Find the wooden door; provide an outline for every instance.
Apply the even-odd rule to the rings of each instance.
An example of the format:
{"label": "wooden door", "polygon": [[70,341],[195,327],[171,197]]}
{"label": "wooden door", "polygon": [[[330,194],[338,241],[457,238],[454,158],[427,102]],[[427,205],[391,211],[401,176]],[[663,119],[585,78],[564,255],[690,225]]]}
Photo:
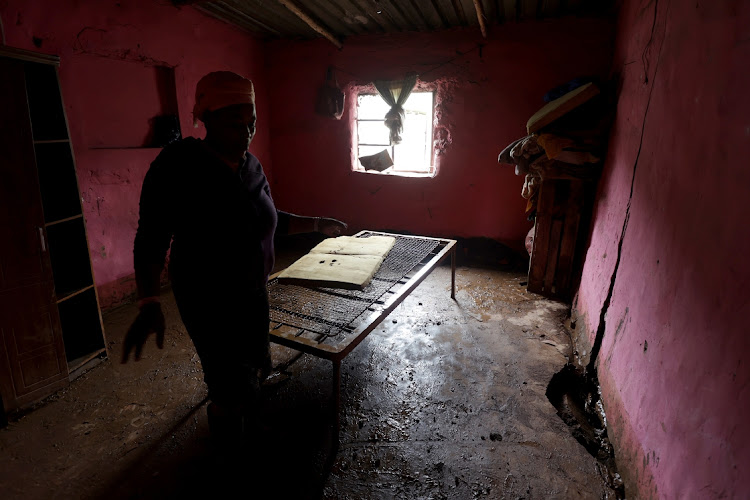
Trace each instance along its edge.
{"label": "wooden door", "polygon": [[0,391],[6,411],[12,410],[39,399],[58,389],[67,382],[67,367],[58,312],[54,294],[51,265],[46,240],[46,233],[34,153],[34,146],[27,102],[23,61],[0,57],[0,108],[3,112],[0,129]]}

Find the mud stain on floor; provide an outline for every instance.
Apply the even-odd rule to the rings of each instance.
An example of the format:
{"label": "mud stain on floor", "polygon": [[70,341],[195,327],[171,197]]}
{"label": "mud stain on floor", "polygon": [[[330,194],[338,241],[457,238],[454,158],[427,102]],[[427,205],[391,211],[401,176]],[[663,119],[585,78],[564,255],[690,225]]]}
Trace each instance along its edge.
{"label": "mud stain on floor", "polygon": [[544,393],[551,379],[565,364],[570,342],[563,325],[566,307],[525,291],[523,273],[465,267],[457,268],[457,300],[450,300],[450,267],[439,267],[361,344],[343,361],[340,447],[334,456],[330,428],[331,363],[278,346],[271,349],[278,370],[264,386],[265,403],[261,409],[262,430],[244,455],[230,459],[213,450],[208,433],[201,365],[169,294],[164,301],[168,325],[164,350],[148,345],[140,363],[118,364],[122,339],[136,309],[127,305],[105,315],[106,331],[113,360],[103,362],[24,417],[0,431],[0,484],[4,498],[150,498],[219,493],[239,487],[245,497],[269,487],[273,498],[389,499],[394,498],[602,498],[611,495],[596,461],[574,437]]}

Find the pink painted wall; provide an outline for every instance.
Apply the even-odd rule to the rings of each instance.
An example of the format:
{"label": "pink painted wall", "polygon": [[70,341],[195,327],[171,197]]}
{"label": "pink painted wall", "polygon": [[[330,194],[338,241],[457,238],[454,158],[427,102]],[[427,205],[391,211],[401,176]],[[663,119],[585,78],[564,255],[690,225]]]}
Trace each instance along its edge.
{"label": "pink painted wall", "polygon": [[[604,316],[602,348],[596,361],[611,432],[629,498],[741,498],[748,494],[744,472],[750,468],[750,430],[746,424],[750,409],[750,338],[748,331],[750,268],[750,235],[747,230],[750,193],[750,3],[742,1],[691,2],[632,0],[622,3],[613,70],[622,74],[622,88],[603,179],[600,183],[593,228],[576,304],[579,353],[588,355],[598,329],[613,273],[616,269],[611,300]],[[618,264],[618,247],[626,215],[628,220]]]}
{"label": "pink painted wall", "polygon": [[[546,22],[514,24],[491,28],[489,40],[483,40],[477,30],[455,30],[430,34],[406,34],[349,38],[340,52],[325,40],[309,42],[277,42],[269,45],[268,64],[271,105],[271,150],[274,160],[274,196],[279,207],[297,213],[333,216],[348,222],[354,230],[363,228],[408,231],[425,235],[493,238],[522,250],[524,238],[531,225],[524,216],[525,201],[520,196],[523,179],[514,175],[512,167],[498,165],[497,156],[509,142],[525,135],[526,120],[543,105],[542,96],[551,88],[580,75],[605,75],[611,61],[613,25],[607,21],[566,19]],[[353,152],[351,128],[357,98],[352,89],[378,78],[397,78],[409,71],[417,71],[425,84],[436,89],[436,137],[440,145],[436,178],[408,178],[352,172]],[[347,92],[347,109],[340,122],[314,114],[315,97],[329,65],[336,66],[339,85]]]}
{"label": "pink painted wall", "polygon": [[[138,201],[143,175],[160,150],[134,147],[143,144],[148,125],[147,119],[160,111],[160,103],[154,73],[154,65],[174,67],[177,102],[183,136],[204,134],[203,128],[193,129],[192,110],[195,85],[201,76],[214,70],[231,70],[254,79],[260,117],[268,116],[267,84],[264,75],[262,44],[243,32],[201,14],[190,7],[175,8],[169,2],[154,0],[82,0],[77,2],[0,0],[0,12],[7,45],[61,56],[60,79],[76,161],[96,281],[103,308],[115,305],[134,291],[132,256],[133,237],[137,223]],[[261,119],[250,151],[258,156],[269,174],[271,165],[268,122]],[[37,48],[32,41],[36,36],[42,44]],[[114,149],[96,149],[105,146]]]}

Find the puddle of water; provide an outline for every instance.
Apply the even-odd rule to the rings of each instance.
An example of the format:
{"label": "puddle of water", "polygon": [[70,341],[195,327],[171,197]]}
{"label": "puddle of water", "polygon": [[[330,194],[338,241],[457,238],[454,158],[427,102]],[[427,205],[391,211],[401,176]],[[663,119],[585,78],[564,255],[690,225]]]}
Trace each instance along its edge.
{"label": "puddle of water", "polygon": [[546,395],[550,402],[557,410],[558,415],[570,428],[573,435],[602,466],[606,474],[604,478],[619,500],[625,500],[624,485],[617,471],[613,448],[607,436],[606,417],[600,397],[599,385],[595,374],[586,376],[572,364],[567,364],[562,370],[554,375],[547,388]]}

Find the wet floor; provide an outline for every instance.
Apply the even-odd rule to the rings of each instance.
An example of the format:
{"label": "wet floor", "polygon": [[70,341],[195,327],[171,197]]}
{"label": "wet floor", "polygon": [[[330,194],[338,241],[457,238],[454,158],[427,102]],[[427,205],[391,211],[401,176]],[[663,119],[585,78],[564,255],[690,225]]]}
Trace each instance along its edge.
{"label": "wet floor", "polygon": [[[569,342],[563,323],[567,307],[526,292],[523,273],[461,266],[457,270],[457,300],[450,299],[450,267],[438,267],[379,327],[343,361],[340,447],[333,449],[330,427],[331,363],[305,355],[290,364],[296,353],[274,345],[273,362],[280,368],[264,386],[265,403],[261,410],[262,430],[238,461],[214,451],[209,438],[200,362],[180,321],[170,294],[165,300],[168,328],[164,351],[149,345],[141,362],[121,365],[114,358],[89,371],[42,406],[0,431],[0,490],[3,498],[146,498],[207,495],[222,496],[231,490],[246,498],[414,499],[519,498],[602,498],[610,495],[596,460],[578,443],[544,395],[550,379],[565,365]],[[112,358],[119,356],[123,336],[136,308],[126,305],[104,316]]]}

